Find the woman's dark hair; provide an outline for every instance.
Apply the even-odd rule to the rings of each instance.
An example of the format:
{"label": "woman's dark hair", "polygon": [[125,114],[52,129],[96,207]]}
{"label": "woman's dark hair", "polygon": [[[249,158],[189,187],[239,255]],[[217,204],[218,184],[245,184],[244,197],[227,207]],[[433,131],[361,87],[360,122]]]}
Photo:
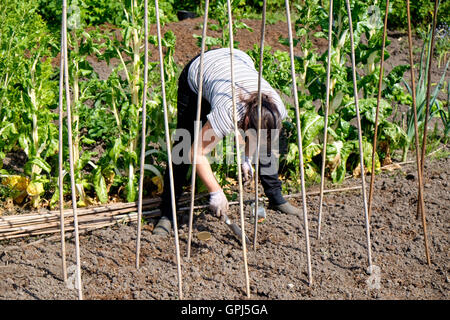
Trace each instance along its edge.
{"label": "woman's dark hair", "polygon": [[[271,130],[274,129],[281,129],[281,124],[280,113],[278,110],[277,106],[269,95],[262,93],[261,100],[261,130],[266,130],[267,134],[267,146],[270,151],[272,143]],[[258,126],[258,94],[259,93],[255,92],[245,99],[241,98],[241,102],[246,106],[246,111],[243,118],[241,120],[239,126],[245,132],[250,129],[254,129],[256,133]],[[278,134],[273,138],[277,140]]]}
{"label": "woman's dark hair", "polygon": [[[261,102],[261,129],[266,129],[270,133],[270,129],[281,129],[281,123],[280,114],[276,105],[270,96],[266,94],[262,93]],[[258,94],[259,93],[255,92],[245,99],[241,99],[241,103],[243,103],[246,107],[246,111],[240,123],[239,127],[245,131],[249,129],[253,129],[257,130],[258,126]],[[248,117],[248,123],[244,120]]]}

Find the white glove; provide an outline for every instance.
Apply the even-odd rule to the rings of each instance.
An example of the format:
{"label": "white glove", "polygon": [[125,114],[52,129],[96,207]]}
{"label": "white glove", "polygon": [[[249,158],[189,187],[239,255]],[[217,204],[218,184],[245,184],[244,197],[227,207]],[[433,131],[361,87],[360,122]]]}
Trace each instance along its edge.
{"label": "white glove", "polygon": [[215,213],[217,217],[221,217],[222,214],[226,214],[227,210],[228,212],[229,206],[228,201],[222,189],[221,190],[214,192],[210,192],[209,208]]}
{"label": "white glove", "polygon": [[244,184],[246,184],[250,183],[252,178],[253,178],[254,171],[252,167],[251,158],[244,156],[242,160],[241,166],[243,181]]}

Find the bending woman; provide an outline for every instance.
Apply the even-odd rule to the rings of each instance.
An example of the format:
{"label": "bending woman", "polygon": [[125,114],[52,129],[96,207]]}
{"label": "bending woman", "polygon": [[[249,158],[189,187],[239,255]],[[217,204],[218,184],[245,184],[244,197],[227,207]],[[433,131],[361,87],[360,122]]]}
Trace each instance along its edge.
{"label": "bending woman", "polygon": [[[209,208],[219,217],[228,210],[228,201],[214,175],[207,157],[210,151],[225,137],[234,132],[233,111],[231,88],[230,49],[225,48],[207,51],[204,55],[200,140],[198,146],[196,169],[198,175],[210,193]],[[176,206],[184,188],[189,184],[187,174],[193,157],[195,124],[197,109],[200,55],[198,55],[185,66],[179,78],[178,89],[177,118],[177,129],[172,152],[173,172]],[[269,208],[287,214],[299,214],[299,209],[293,206],[285,200],[281,193],[281,182],[278,177],[278,166],[276,152],[273,147],[276,136],[281,128],[281,122],[287,115],[285,107],[279,95],[263,78],[261,87],[262,95],[261,122],[261,132],[267,132],[266,153],[261,154],[259,177],[265,193],[269,200]],[[248,139],[245,150],[243,159],[241,163],[244,182],[248,182],[253,176],[252,157],[256,148],[256,135],[258,115],[258,73],[251,58],[242,51],[235,49],[233,55],[236,102],[239,129],[243,130]],[[172,212],[168,165],[164,177],[164,188],[162,196],[161,210],[162,216],[153,231],[155,235],[168,235],[172,227]],[[189,139],[187,144],[188,148],[180,148],[180,142],[186,147],[186,138]],[[176,150],[181,150],[181,154],[175,154]],[[177,141],[177,137],[184,138]]]}

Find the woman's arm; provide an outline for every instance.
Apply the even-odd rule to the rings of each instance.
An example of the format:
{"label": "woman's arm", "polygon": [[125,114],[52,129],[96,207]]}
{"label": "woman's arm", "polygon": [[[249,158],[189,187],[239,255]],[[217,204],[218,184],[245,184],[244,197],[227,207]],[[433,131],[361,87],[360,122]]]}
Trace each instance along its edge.
{"label": "woman's arm", "polygon": [[[209,162],[206,155],[210,153],[220,140],[214,132],[209,121],[207,121],[203,127],[200,133],[202,140],[198,142],[196,165],[196,170],[198,175],[205,185],[210,193],[220,191],[221,187],[217,181],[213,173]],[[193,162],[193,157],[194,143],[191,148],[191,162]]]}

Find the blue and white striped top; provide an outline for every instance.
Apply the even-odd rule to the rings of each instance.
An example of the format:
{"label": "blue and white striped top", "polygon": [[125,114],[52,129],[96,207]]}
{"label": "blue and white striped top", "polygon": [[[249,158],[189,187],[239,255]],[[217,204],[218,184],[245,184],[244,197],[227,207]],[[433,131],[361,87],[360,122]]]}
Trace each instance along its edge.
{"label": "blue and white striped top", "polygon": [[[216,135],[221,139],[227,135],[234,131],[233,112],[231,85],[230,54],[230,48],[223,48],[205,52],[204,56],[203,77],[203,97],[211,104],[211,111],[207,116]],[[234,75],[237,113],[239,122],[245,114],[245,105],[240,102],[240,98],[245,99],[250,95],[258,91],[258,72],[255,68],[253,61],[246,53],[237,49],[233,49]],[[284,119],[287,115],[286,109],[279,95],[269,84],[266,80],[262,79],[261,87],[261,91],[271,97],[278,108],[281,118]],[[193,61],[189,69],[188,76],[188,82],[191,89],[198,94],[199,70],[200,56]]]}

